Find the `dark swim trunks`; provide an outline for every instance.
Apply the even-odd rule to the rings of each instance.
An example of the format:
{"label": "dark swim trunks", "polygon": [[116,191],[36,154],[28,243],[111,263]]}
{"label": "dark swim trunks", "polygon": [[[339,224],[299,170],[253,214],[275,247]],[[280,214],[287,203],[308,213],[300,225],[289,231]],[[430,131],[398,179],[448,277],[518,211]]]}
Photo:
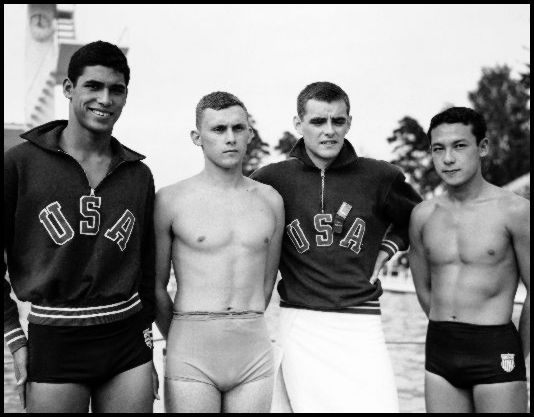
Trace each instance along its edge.
{"label": "dark swim trunks", "polygon": [[427,371],[441,376],[453,385],[459,388],[469,388],[479,384],[503,383],[517,381],[526,381],[526,368],[519,333],[512,322],[502,325],[477,325],[464,323],[441,321],[429,321],[426,343],[426,360],[425,367]]}
{"label": "dark swim trunks", "polygon": [[100,384],[123,372],[148,362],[152,360],[152,348],[151,329],[146,329],[139,312],[126,319],[110,323],[87,326],[52,326],[29,323],[28,331],[29,335],[28,346],[29,355],[28,382],[61,383],[79,383],[91,386]]}

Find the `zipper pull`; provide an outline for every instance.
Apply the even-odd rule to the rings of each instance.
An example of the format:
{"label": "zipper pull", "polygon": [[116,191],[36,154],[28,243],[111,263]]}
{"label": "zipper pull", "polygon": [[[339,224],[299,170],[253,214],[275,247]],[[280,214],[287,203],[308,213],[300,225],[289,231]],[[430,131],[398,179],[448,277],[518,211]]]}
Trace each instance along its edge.
{"label": "zipper pull", "polygon": [[91,188],[90,195],[90,196],[94,197],[95,196],[95,192],[93,188]]}

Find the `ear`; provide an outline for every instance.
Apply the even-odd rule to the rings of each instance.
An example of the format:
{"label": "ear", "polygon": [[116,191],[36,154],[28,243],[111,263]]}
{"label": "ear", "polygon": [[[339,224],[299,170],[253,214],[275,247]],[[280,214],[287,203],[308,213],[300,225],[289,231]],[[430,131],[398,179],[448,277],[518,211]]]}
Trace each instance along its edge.
{"label": "ear", "polygon": [[352,115],[348,115],[347,122],[347,126],[348,126],[347,131],[347,133],[350,128],[352,123]]}
{"label": "ear", "polygon": [[297,115],[298,116],[294,116],[293,121],[295,129],[301,137],[302,135],[303,137],[302,128],[302,122],[299,116]]}
{"label": "ear", "polygon": [[489,139],[487,138],[485,138],[481,140],[478,146],[479,148],[479,154],[481,158],[486,157],[489,153]]}
{"label": "ear", "polygon": [[195,130],[193,130],[190,132],[190,136],[193,143],[197,146],[202,146],[201,138],[200,135],[199,131]]}
{"label": "ear", "polygon": [[73,89],[74,91],[74,85],[70,79],[69,78],[65,78],[63,82],[63,93],[66,98],[70,100],[72,99]]}
{"label": "ear", "polygon": [[255,136],[254,131],[251,126],[248,127],[249,133],[249,138],[247,142],[247,145],[250,144],[254,137]]}

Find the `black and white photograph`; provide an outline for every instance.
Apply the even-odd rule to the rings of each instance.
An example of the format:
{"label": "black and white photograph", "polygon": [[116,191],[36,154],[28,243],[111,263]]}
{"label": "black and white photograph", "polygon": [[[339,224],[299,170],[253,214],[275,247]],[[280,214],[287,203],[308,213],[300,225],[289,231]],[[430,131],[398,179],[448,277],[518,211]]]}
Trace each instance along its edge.
{"label": "black and white photograph", "polygon": [[530,4],[4,4],[4,260],[4,413],[530,413]]}

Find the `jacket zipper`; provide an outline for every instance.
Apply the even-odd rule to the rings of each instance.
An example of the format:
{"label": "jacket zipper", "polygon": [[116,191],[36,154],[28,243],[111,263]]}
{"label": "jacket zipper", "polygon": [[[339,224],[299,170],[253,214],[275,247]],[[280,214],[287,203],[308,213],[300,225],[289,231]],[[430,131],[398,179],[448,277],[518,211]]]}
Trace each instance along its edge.
{"label": "jacket zipper", "polygon": [[321,213],[324,214],[324,197],[325,179],[325,171],[323,168],[321,171]]}
{"label": "jacket zipper", "polygon": [[91,187],[89,179],[86,172],[83,168],[81,164],[73,157],[69,154],[61,149],[58,149],[58,152],[63,154],[72,159],[81,170],[83,172],[90,190],[90,196],[94,196],[96,190],[108,176],[110,176],[119,166],[125,162],[124,160],[119,161],[119,163],[114,167],[110,170],[108,172],[102,180],[93,188]]}

